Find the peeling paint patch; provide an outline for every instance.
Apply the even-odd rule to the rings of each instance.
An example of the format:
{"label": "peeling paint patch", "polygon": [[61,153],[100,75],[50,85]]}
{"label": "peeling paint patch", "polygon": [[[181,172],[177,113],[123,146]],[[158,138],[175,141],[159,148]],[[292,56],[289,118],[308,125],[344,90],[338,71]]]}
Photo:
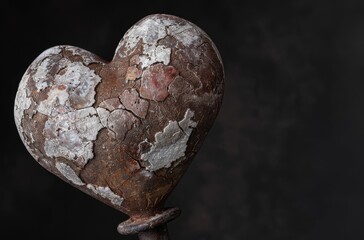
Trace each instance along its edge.
{"label": "peeling paint patch", "polygon": [[[177,160],[185,155],[188,140],[193,130],[198,124],[192,120],[194,113],[192,110],[188,109],[185,113],[184,117],[180,122],[174,121],[170,121],[166,127],[162,131],[155,134],[155,141],[150,148],[148,152],[141,154],[141,159],[148,162],[149,165],[145,168],[149,171],[154,171],[158,170],[162,168],[166,168],[170,167],[172,162]],[[145,140],[141,143],[145,144]]]}
{"label": "peeling paint patch", "polygon": [[78,165],[82,167],[88,162],[88,160],[93,158],[93,140],[95,140],[99,130],[103,127],[98,116],[96,110],[92,107],[82,109],[64,114],[60,114],[47,120],[42,134],[45,136],[45,142],[44,149],[47,156],[52,157],[63,157],[75,162]]}
{"label": "peeling paint patch", "polygon": [[[153,19],[149,18],[144,20],[137,24],[127,31],[119,45],[116,50],[116,53],[119,53],[121,57],[125,57],[133,51],[139,41],[142,40],[146,44],[152,45],[157,43],[158,40],[163,38],[166,36],[166,32],[165,28],[157,19]],[[125,51],[118,51],[120,47],[125,47]]]}
{"label": "peeling paint patch", "polygon": [[50,48],[42,52],[33,62],[30,67],[30,69],[34,70],[37,66],[37,64],[45,59],[50,57],[54,55],[59,55],[57,54],[61,53],[61,46],[57,46]]}
{"label": "peeling paint patch", "polygon": [[47,79],[48,74],[49,70],[50,60],[49,58],[45,58],[37,68],[37,70],[33,76],[33,80],[35,83],[36,88],[38,92],[46,88],[46,86],[47,88],[49,83],[46,81]]}
{"label": "peeling paint patch", "polygon": [[168,87],[174,78],[174,77],[178,75],[178,71],[172,66],[166,66],[162,64],[155,64],[146,69],[143,73],[141,81],[140,95],[144,98],[156,101],[162,101],[169,95],[168,91]]}
{"label": "peeling paint patch", "polygon": [[[33,157],[33,158],[37,160],[40,158],[32,151],[34,150],[29,147],[29,143],[26,139],[24,135],[24,131],[22,125],[22,120],[24,117],[24,111],[29,109],[32,105],[33,101],[32,98],[28,97],[27,94],[27,86],[29,79],[30,75],[28,74],[29,70],[29,68],[23,76],[19,84],[17,93],[16,94],[14,108],[14,118],[17,129],[20,137],[25,146],[28,151]],[[34,141],[32,134],[30,134],[31,141]]]}
{"label": "peeling paint patch", "polygon": [[70,111],[74,109],[79,109],[91,106],[95,101],[94,97],[96,93],[95,90],[96,85],[101,81],[101,78],[92,70],[78,62],[74,62],[69,64],[63,71],[55,76],[54,80],[55,84],[51,88],[47,94],[48,96],[45,100],[41,101],[37,107],[37,110],[41,113],[50,116],[52,116]]}
{"label": "peeling paint patch", "polygon": [[33,62],[31,66],[32,71],[36,71],[32,77],[32,82],[33,80],[37,91],[38,92],[39,92],[45,89],[50,86],[52,86],[54,81],[54,76],[49,72],[53,71],[57,71],[56,72],[64,68],[71,63],[70,61],[64,58],[60,58],[60,56],[51,56],[53,55],[45,57],[38,62]]}
{"label": "peeling paint patch", "polygon": [[23,131],[21,125],[21,121],[24,115],[24,111],[30,108],[32,102],[31,98],[28,97],[26,91],[29,78],[28,70],[23,76],[19,84],[18,90],[16,94],[15,102],[14,107],[14,116],[16,124],[17,127],[21,137],[24,143],[23,135],[22,133]]}
{"label": "peeling paint patch", "polygon": [[112,204],[120,206],[124,200],[124,199],[116,194],[108,187],[96,186],[91,184],[87,184],[87,188],[88,188],[94,192],[96,194],[101,196],[102,197],[110,200]]}
{"label": "peeling paint patch", "polygon": [[54,86],[49,90],[47,99],[44,100],[40,102],[40,103],[37,107],[37,111],[45,115],[51,116],[56,114],[61,113],[67,112],[71,110],[69,100],[68,101],[69,95],[66,87],[62,87]]}
{"label": "peeling paint patch", "polygon": [[62,85],[66,86],[67,91],[70,96],[70,103],[74,108],[78,109],[86,107],[92,105],[95,101],[94,97],[96,93],[95,90],[96,85],[101,81],[101,78],[92,70],[79,62],[74,62],[67,65],[65,71],[61,74],[57,74],[55,78],[55,82],[58,86]]}
{"label": "peeling paint patch", "polygon": [[89,107],[89,108],[82,109],[75,111],[75,118],[76,116],[75,126],[81,138],[89,141],[93,140],[97,140],[96,139],[98,132],[102,127],[98,116],[96,111],[93,107]]}
{"label": "peeling paint patch", "polygon": [[164,46],[146,45],[144,45],[144,50],[143,53],[145,54],[140,56],[140,62],[142,69],[144,69],[153,64],[159,62],[165,64],[163,65],[168,65],[170,61],[171,49]]}
{"label": "peeling paint patch", "polygon": [[[96,138],[99,130],[103,127],[97,114],[97,110],[91,106],[95,101],[95,90],[96,86],[102,79],[92,70],[79,62],[71,62],[62,58],[58,63],[63,68],[51,80],[51,86],[47,93],[47,98],[40,102],[37,107],[37,111],[48,116],[43,132],[45,139],[44,148],[45,152],[48,157],[63,157],[74,162],[79,166],[83,167],[89,159],[93,158],[93,142]],[[56,62],[49,62],[47,57],[37,70],[35,83],[36,83],[37,90],[41,90],[45,87],[50,87],[43,82],[48,78],[49,64],[56,64]]]}
{"label": "peeling paint patch", "polygon": [[[135,48],[140,41],[142,41],[143,47],[143,54],[139,58],[142,68],[145,68],[157,62],[162,62],[166,65],[168,65],[170,61],[171,49],[164,46],[158,46],[157,42],[167,36],[166,28],[160,18],[154,17],[150,17],[152,18],[147,18],[130,28],[124,36],[123,40],[119,44],[116,50],[116,54],[123,58],[129,55]],[[122,47],[124,51],[119,51]]]}
{"label": "peeling paint patch", "polygon": [[139,95],[137,91],[133,88],[132,89],[128,89],[124,91],[120,97],[120,100],[125,107],[127,109],[131,111],[137,116],[141,118],[145,118],[149,106],[149,102],[139,97]]}
{"label": "peeling paint patch", "polygon": [[66,164],[61,162],[57,162],[55,165],[57,169],[63,176],[74,184],[80,186],[85,185],[85,184],[78,176],[70,166]]}

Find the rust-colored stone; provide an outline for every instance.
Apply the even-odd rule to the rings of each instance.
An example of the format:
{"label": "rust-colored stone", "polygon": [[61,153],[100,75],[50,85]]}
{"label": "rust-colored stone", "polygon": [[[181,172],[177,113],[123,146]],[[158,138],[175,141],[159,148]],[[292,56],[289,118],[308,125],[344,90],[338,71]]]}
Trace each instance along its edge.
{"label": "rust-colored stone", "polygon": [[133,81],[141,77],[142,72],[141,70],[137,68],[138,67],[134,65],[129,67],[128,67],[126,75],[126,80],[129,81]]}
{"label": "rust-colored stone", "polygon": [[167,98],[169,94],[167,90],[169,85],[177,74],[177,70],[172,66],[166,66],[162,64],[157,64],[151,66],[143,72],[141,82],[140,93],[142,97],[151,100],[158,101],[162,101]]}
{"label": "rust-colored stone", "polygon": [[224,72],[220,56],[210,38],[201,30],[193,24],[185,20],[174,16],[157,14],[148,16],[137,23],[127,32],[117,47],[113,60],[108,62],[85,50],[70,46],[56,46],[45,51],[31,64],[21,80],[15,102],[14,115],[19,134],[29,152],[43,167],[77,188],[107,204],[127,214],[133,219],[147,219],[162,212],[164,202],[183,174],[200,147],[216,116],[221,104],[223,93]]}
{"label": "rust-colored stone", "polygon": [[139,96],[138,92],[133,88],[131,89],[127,89],[121,94],[120,99],[123,104],[125,108],[131,111],[137,116],[144,119],[146,116],[149,104],[149,102],[148,101],[141,98]]}

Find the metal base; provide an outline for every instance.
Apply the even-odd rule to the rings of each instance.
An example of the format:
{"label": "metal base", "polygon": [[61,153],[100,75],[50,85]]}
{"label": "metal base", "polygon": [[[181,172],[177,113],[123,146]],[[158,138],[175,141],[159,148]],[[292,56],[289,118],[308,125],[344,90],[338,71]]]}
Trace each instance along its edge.
{"label": "metal base", "polygon": [[174,219],[179,216],[181,212],[179,208],[169,208],[160,213],[158,213],[150,217],[133,219],[129,219],[123,222],[118,225],[117,230],[120,234],[125,235],[134,234],[138,234],[140,240],[168,240],[168,233],[166,224]]}

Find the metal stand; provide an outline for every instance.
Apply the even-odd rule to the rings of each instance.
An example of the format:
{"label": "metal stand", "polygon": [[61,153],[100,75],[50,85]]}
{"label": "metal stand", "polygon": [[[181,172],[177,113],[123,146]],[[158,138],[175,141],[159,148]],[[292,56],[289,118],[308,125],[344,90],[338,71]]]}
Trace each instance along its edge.
{"label": "metal stand", "polygon": [[129,219],[119,224],[117,228],[118,232],[123,235],[138,234],[139,240],[169,240],[169,237],[167,227],[167,223],[179,216],[181,212],[179,208],[170,208],[163,211],[152,216]]}

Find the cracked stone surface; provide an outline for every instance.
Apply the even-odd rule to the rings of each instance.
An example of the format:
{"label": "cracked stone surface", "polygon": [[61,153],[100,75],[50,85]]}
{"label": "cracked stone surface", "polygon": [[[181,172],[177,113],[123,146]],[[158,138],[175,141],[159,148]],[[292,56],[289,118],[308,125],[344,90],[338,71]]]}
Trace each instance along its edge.
{"label": "cracked stone surface", "polygon": [[178,182],[202,144],[218,113],[222,101],[224,85],[224,72],[221,58],[211,39],[203,31],[193,24],[185,20],[174,16],[158,14],[148,16],[142,19],[129,29],[117,47],[113,58],[110,62],[101,59],[94,54],[77,47],[63,45],[50,48],[39,55],[28,68],[20,81],[14,108],[14,118],[21,138],[30,154],[46,169],[84,192],[129,215],[147,215],[162,207],[168,195]]}

